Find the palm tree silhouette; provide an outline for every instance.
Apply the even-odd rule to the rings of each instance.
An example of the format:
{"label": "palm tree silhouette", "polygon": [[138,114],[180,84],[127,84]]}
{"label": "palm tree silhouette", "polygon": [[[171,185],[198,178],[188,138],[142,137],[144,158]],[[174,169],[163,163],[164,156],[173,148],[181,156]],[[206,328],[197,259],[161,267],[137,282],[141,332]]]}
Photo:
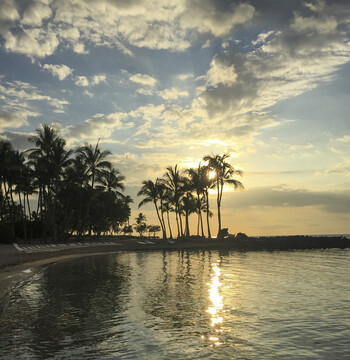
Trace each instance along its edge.
{"label": "palm tree silhouette", "polygon": [[125,180],[125,176],[121,175],[121,173],[116,169],[112,167],[108,166],[106,169],[102,169],[99,173],[97,180],[98,183],[101,184],[98,188],[105,190],[108,192],[112,192],[119,196],[119,197],[124,198],[124,194],[123,194],[118,190],[124,191],[125,187],[123,183],[121,183]]}
{"label": "palm tree silhouette", "polygon": [[88,167],[88,172],[90,176],[91,180],[91,187],[94,188],[96,178],[104,168],[105,169],[111,168],[111,163],[104,159],[109,155],[111,155],[111,152],[107,150],[102,150],[99,146],[99,139],[94,148],[91,144],[85,143],[85,145],[77,149],[77,154],[80,155],[85,162]]}
{"label": "palm tree silhouette", "polygon": [[181,199],[183,195],[183,185],[184,179],[177,165],[176,164],[174,168],[170,166],[166,168],[166,172],[162,181],[171,194],[171,197],[175,207],[175,211],[177,227],[178,231],[178,236],[183,236],[183,230],[181,217],[180,204]]}
{"label": "palm tree silhouette", "polygon": [[174,212],[174,208],[170,199],[169,193],[167,191],[165,194],[165,200],[162,204],[161,209],[160,209],[163,214],[165,212],[167,216],[167,222],[169,230],[170,238],[171,239],[173,239],[172,231],[171,227],[169,214],[170,212]]}
{"label": "palm tree silhouette", "polygon": [[143,185],[141,189],[138,193],[137,196],[144,196],[144,199],[139,203],[138,208],[148,203],[153,202],[153,203],[155,207],[157,216],[161,226],[163,234],[163,238],[166,239],[166,231],[165,226],[162,220],[159,212],[158,203],[159,197],[162,190],[161,186],[158,179],[154,182],[151,180],[146,180],[142,182]]}
{"label": "palm tree silhouette", "polygon": [[218,220],[218,236],[221,232],[221,207],[224,184],[229,184],[234,186],[234,189],[244,189],[243,184],[239,181],[231,177],[236,175],[241,176],[244,174],[241,170],[236,170],[232,165],[227,162],[228,154],[223,154],[221,155],[208,155],[203,158],[203,160],[208,162],[208,167],[211,171],[215,171],[215,186],[217,190],[217,198]]}

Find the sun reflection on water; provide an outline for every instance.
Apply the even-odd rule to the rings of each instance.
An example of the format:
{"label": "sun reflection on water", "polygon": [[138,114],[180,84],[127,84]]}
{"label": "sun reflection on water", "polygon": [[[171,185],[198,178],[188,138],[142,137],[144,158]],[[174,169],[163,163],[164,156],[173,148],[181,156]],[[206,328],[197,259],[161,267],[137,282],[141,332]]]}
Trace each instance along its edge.
{"label": "sun reflection on water", "polygon": [[221,270],[219,266],[220,262],[218,259],[217,263],[212,263],[212,269],[213,273],[211,276],[211,281],[212,282],[208,283],[209,287],[209,298],[211,302],[211,306],[206,310],[211,316],[211,327],[215,327],[216,334],[214,337],[213,335],[208,337],[208,340],[217,346],[223,344],[219,340],[218,333],[221,333],[220,325],[222,324],[223,320],[221,313],[223,309],[223,300],[220,294],[219,289],[222,284],[220,281]]}

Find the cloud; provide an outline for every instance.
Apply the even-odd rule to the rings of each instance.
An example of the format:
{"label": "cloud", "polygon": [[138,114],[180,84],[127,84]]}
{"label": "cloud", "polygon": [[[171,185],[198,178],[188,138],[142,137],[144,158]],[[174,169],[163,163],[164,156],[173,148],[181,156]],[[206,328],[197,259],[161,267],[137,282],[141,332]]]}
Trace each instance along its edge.
{"label": "cloud", "polygon": [[[323,13],[312,14],[308,17],[302,16],[305,21],[305,26],[298,26],[300,15],[295,13],[289,24],[279,31],[263,33],[255,44],[257,47],[248,52],[242,53],[235,51],[225,51],[215,56],[205,77],[206,87],[199,86],[199,94],[193,101],[187,122],[192,123],[193,130],[206,131],[211,130],[213,135],[217,134],[218,128],[226,134],[237,130],[236,134],[253,135],[267,127],[279,125],[268,113],[270,107],[280,101],[297,96],[316,87],[321,83],[331,81],[339,67],[350,60],[350,43],[337,23],[331,10],[327,8]],[[203,120],[199,123],[195,122],[196,117]]]}
{"label": "cloud", "polygon": [[193,74],[189,73],[181,73],[183,74],[178,74],[176,77],[178,80],[183,81],[187,80],[191,78],[193,78]]}
{"label": "cloud", "polygon": [[28,114],[27,114],[23,112],[12,113],[6,112],[1,112],[0,115],[0,130],[2,130],[6,128],[19,128],[23,126],[24,125],[28,125],[27,118]]}
{"label": "cloud", "polygon": [[172,87],[159,92],[158,94],[165,100],[172,100],[176,99],[180,97],[186,97],[189,95],[188,91],[184,90],[179,90],[173,87]]}
{"label": "cloud", "polygon": [[229,33],[232,29],[238,25],[241,25],[251,20],[255,14],[255,8],[249,4],[243,3],[233,6],[231,2],[227,8],[220,10],[220,2],[213,0],[208,0],[196,1],[187,1],[187,8],[180,20],[184,27],[191,28],[196,28],[201,33],[208,33],[208,32],[217,37],[223,36]]}
{"label": "cloud", "polygon": [[56,34],[41,28],[28,28],[18,32],[14,34],[9,31],[2,35],[6,41],[4,46],[6,50],[11,52],[28,55],[28,56],[33,57],[42,58],[53,54],[56,50],[59,44],[59,40]]}
{"label": "cloud", "polygon": [[244,3],[239,4],[229,3],[225,5],[221,2],[214,0],[182,0],[178,1],[168,0],[156,3],[145,0],[116,1],[104,0],[97,1],[87,0],[55,0],[47,1],[33,0],[26,4],[18,2],[21,6],[18,10],[16,3],[10,0],[2,0],[2,14],[0,18],[0,29],[5,40],[5,48],[9,51],[40,58],[53,54],[60,45],[79,53],[87,53],[86,46],[101,46],[117,48],[126,55],[133,56],[129,46],[141,48],[162,49],[174,51],[184,51],[200,39],[202,34],[218,37],[226,35],[236,27],[251,21],[255,14],[254,6]]}
{"label": "cloud", "polygon": [[261,187],[259,188],[247,189],[243,192],[227,193],[227,197],[232,198],[231,202],[229,198],[224,202],[227,204],[231,203],[235,208],[239,208],[257,206],[284,207],[305,207],[314,206],[319,207],[328,212],[335,213],[345,213],[350,214],[350,189],[339,191],[312,191],[304,189],[291,189],[284,186],[279,186],[277,187]]}
{"label": "cloud", "polygon": [[24,151],[31,147],[31,145],[28,138],[35,135],[35,133],[27,133],[17,132],[7,131],[3,131],[0,135],[0,139],[5,141],[9,141],[16,150],[20,151]]}
{"label": "cloud", "polygon": [[1,1],[0,22],[0,33],[4,34],[5,33],[14,25],[15,21],[19,19],[20,18],[18,10],[16,4],[13,0],[3,0]]}
{"label": "cloud", "polygon": [[62,81],[63,80],[71,74],[74,70],[67,66],[63,64],[61,65],[45,64],[44,63],[43,68],[48,70],[50,72],[60,80]]}
{"label": "cloud", "polygon": [[99,75],[94,75],[89,77],[83,76],[77,76],[75,79],[75,85],[83,87],[93,86],[97,85],[101,83],[106,83],[106,74],[97,74]]}
{"label": "cloud", "polygon": [[44,95],[34,86],[26,82],[16,81],[9,82],[0,77],[0,101],[4,102],[2,106],[5,111],[11,113],[21,114],[22,117],[35,116],[39,115],[34,108],[34,102],[41,102],[50,105],[56,110],[64,110],[65,105],[70,104],[67,100],[55,98],[48,95]]}
{"label": "cloud", "polygon": [[42,24],[43,20],[50,18],[52,14],[52,11],[49,5],[49,1],[40,1],[36,0],[38,1],[33,1],[28,5],[23,14],[22,23],[25,25],[35,26],[39,26]]}
{"label": "cloud", "polygon": [[63,137],[67,139],[67,144],[78,143],[82,141],[96,140],[100,138],[109,138],[115,129],[123,129],[132,127],[133,123],[127,121],[127,113],[117,112],[106,115],[102,114],[97,114],[91,118],[88,119],[83,122],[76,125],[70,125],[62,128],[60,131]]}
{"label": "cloud", "polygon": [[344,135],[343,137],[339,138],[338,138],[335,140],[341,142],[346,143],[350,143],[350,135]]}
{"label": "cloud", "polygon": [[83,87],[85,87],[89,86],[89,81],[87,77],[83,76],[77,76],[76,78],[75,85]]}
{"label": "cloud", "polygon": [[131,76],[130,75],[130,80],[133,82],[146,86],[154,87],[157,83],[157,80],[154,78],[146,74],[142,74],[138,73]]}
{"label": "cloud", "polygon": [[147,88],[149,89],[140,88],[136,90],[136,93],[148,96],[153,95],[154,93],[153,89]]}
{"label": "cloud", "polygon": [[227,64],[223,63],[216,58],[214,58],[212,62],[209,70],[207,73],[207,85],[210,86],[215,86],[219,84],[223,84],[224,85],[229,86],[235,83],[237,79],[237,74],[235,70],[234,64],[228,66]]}

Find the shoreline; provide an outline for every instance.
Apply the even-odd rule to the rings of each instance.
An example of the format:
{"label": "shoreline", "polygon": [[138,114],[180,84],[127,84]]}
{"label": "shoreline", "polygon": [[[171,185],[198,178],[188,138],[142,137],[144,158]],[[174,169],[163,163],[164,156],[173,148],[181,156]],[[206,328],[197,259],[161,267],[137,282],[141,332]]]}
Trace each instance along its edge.
{"label": "shoreline", "polygon": [[77,258],[79,257],[101,255],[120,252],[147,251],[187,251],[194,250],[251,251],[285,251],[319,249],[329,249],[334,248],[343,249],[350,248],[350,239],[343,237],[285,236],[278,236],[274,237],[250,237],[246,239],[229,238],[219,239],[205,239],[196,237],[180,239],[176,239],[173,243],[162,239],[112,239],[110,246],[102,246],[95,243],[84,242],[85,247],[65,249],[57,251],[51,251],[27,253],[19,252],[12,244],[0,245],[0,300],[2,300],[8,292],[23,281],[28,279],[46,266],[58,262]]}

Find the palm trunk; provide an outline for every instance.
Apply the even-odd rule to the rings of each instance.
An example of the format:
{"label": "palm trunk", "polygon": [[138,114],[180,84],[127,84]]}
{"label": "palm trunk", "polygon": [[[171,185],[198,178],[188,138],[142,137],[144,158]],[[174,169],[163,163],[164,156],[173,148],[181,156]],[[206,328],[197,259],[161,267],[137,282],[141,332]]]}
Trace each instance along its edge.
{"label": "palm trunk", "polygon": [[27,195],[27,203],[29,218],[29,228],[28,226],[29,232],[29,241],[33,240],[32,239],[33,231],[32,232],[33,226],[32,222],[31,209],[29,199],[29,193],[25,194]]}
{"label": "palm trunk", "polygon": [[218,180],[217,183],[217,202],[218,218],[218,235],[217,235],[218,237],[221,231],[221,216],[220,205],[221,207],[220,198],[220,186]]}
{"label": "palm trunk", "polygon": [[27,237],[26,220],[26,209],[25,192],[23,195],[23,210],[22,207],[22,203],[20,193],[19,191],[19,197],[21,206],[22,218],[23,227],[24,233],[24,240],[27,241]]}
{"label": "palm trunk", "polygon": [[183,227],[182,223],[181,214],[179,210],[179,206],[177,206],[178,210],[179,217],[180,229],[181,237],[183,237]]}
{"label": "palm trunk", "polygon": [[207,222],[208,236],[209,240],[211,237],[210,227],[209,220],[209,203],[208,190],[206,190],[206,195],[207,211]]}
{"label": "palm trunk", "polygon": [[186,211],[185,216],[185,220],[186,222],[185,227],[186,225],[185,232],[186,236],[190,236],[189,223],[189,215],[187,211]]}
{"label": "palm trunk", "polygon": [[166,239],[166,234],[165,229],[160,216],[159,213],[159,212],[156,201],[154,201],[154,203],[156,211],[157,216],[160,223],[163,235],[163,239]]}
{"label": "palm trunk", "polygon": [[177,225],[178,237],[180,237],[180,229],[179,225],[178,214],[176,206],[175,205],[175,209],[176,221]]}
{"label": "palm trunk", "polygon": [[204,237],[204,233],[203,222],[202,212],[200,212],[200,220],[201,232],[201,236]]}
{"label": "palm trunk", "polygon": [[164,214],[162,210],[163,206],[161,205],[163,205],[162,200],[159,201],[161,201],[160,205],[161,213],[162,226],[163,232],[163,238],[166,239],[167,239],[166,228],[164,218]]}
{"label": "palm trunk", "polygon": [[16,212],[15,203],[13,197],[12,185],[10,184],[8,184],[9,188],[9,192],[11,200],[13,212],[12,210],[12,216],[13,226],[14,230],[13,231],[15,237],[16,231]]}
{"label": "palm trunk", "polygon": [[169,230],[170,235],[170,239],[174,238],[173,237],[172,234],[172,230],[170,224],[169,211],[167,211],[167,219]]}
{"label": "palm trunk", "polygon": [[9,185],[8,183],[7,185],[7,190],[6,187],[6,183],[4,180],[3,184],[5,193],[5,198],[7,202],[10,213],[11,222],[11,226],[12,234],[13,238],[15,238],[15,223],[14,218],[12,214],[14,210],[14,209],[11,208],[9,193],[10,190]]}

